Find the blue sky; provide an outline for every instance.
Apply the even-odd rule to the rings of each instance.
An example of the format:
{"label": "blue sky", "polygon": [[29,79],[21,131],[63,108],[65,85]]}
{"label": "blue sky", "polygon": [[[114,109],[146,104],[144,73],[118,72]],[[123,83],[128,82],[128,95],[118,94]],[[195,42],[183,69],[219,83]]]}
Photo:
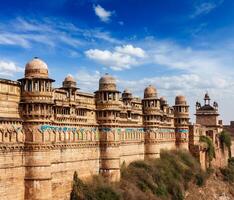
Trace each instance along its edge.
{"label": "blue sky", "polygon": [[66,74],[72,74],[76,79],[81,90],[92,92],[98,88],[98,80],[106,71],[116,77],[119,89],[129,88],[133,91],[134,95],[142,97],[144,88],[149,84],[155,85],[158,90],[159,96],[166,96],[170,104],[173,104],[175,95],[182,94],[186,95],[191,107],[191,115],[193,119],[195,101],[202,100],[204,93],[208,91],[212,99],[218,101],[222,117],[226,123],[234,119],[234,69],[233,65],[234,41],[234,1],[230,0],[126,0],[39,0],[35,1],[21,0],[1,1],[0,26],[0,77],[14,80],[23,76],[24,65],[36,55],[48,63],[50,77],[56,79],[55,86],[60,86]]}

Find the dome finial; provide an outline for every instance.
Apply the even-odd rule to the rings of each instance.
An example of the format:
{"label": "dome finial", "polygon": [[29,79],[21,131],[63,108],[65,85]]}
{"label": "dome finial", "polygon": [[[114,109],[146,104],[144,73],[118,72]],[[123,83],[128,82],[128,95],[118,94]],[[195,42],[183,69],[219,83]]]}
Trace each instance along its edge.
{"label": "dome finial", "polygon": [[205,105],[209,105],[210,103],[210,98],[208,92],[208,90],[205,94],[204,101]]}

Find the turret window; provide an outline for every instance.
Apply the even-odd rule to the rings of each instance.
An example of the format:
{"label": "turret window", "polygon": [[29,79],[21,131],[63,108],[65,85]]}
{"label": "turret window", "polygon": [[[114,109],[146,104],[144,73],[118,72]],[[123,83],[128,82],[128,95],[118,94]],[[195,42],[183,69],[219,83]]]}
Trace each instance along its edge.
{"label": "turret window", "polygon": [[39,91],[38,82],[35,82],[35,86],[33,87],[35,87],[35,91]]}
{"label": "turret window", "polygon": [[128,118],[131,118],[131,112],[129,111],[127,111],[127,114]]}
{"label": "turret window", "polygon": [[104,101],[108,100],[107,99],[107,93],[104,93]]}

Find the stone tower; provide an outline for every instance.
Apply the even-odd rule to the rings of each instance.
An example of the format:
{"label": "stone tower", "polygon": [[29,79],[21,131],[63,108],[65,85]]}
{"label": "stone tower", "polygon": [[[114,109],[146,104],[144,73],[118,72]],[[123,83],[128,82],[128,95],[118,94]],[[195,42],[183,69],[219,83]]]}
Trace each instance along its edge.
{"label": "stone tower", "polygon": [[157,91],[155,87],[151,85],[150,85],[144,89],[144,97],[142,101],[143,111],[143,122],[145,130],[145,157],[148,158],[155,158],[159,157],[160,149],[159,144],[157,140],[157,134],[159,130],[158,128],[159,128],[161,118],[160,107],[160,100],[157,95]]}
{"label": "stone tower", "polygon": [[121,106],[121,103],[119,99],[119,93],[120,93],[117,89],[115,79],[111,76],[107,74],[100,78],[99,83],[99,90],[95,92],[97,116],[97,121],[99,125],[100,141],[100,173],[107,177],[112,181],[116,181],[120,179],[120,133],[118,128],[119,124],[119,118]]}
{"label": "stone tower", "polygon": [[[78,92],[79,88],[78,88],[75,80],[72,75],[68,74],[64,80],[63,83],[63,87],[61,88],[68,91],[68,99],[70,103],[70,105],[74,104],[72,103],[76,101],[76,95],[77,97],[76,93]],[[72,108],[71,110],[73,111],[74,109]]]}
{"label": "stone tower", "polygon": [[18,80],[21,84],[21,99],[20,104],[21,116],[24,121],[23,126],[25,133],[25,150],[26,148],[25,157],[25,199],[36,200],[42,199],[47,200],[51,199],[51,173],[50,150],[50,144],[49,133],[42,133],[41,129],[41,125],[50,123],[53,112],[52,107],[53,103],[52,84],[53,80],[48,77],[48,69],[46,63],[41,60],[37,58],[35,58],[27,63],[25,69],[25,77]]}
{"label": "stone tower", "polygon": [[196,104],[196,123],[199,124],[203,125],[207,127],[217,127],[219,126],[218,117],[219,116],[218,109],[218,105],[215,101],[213,104],[213,106],[211,105],[210,100],[211,100],[208,93],[206,93],[204,99],[204,104],[202,107],[201,105],[198,101]]}
{"label": "stone tower", "polygon": [[125,89],[122,94],[122,99],[124,104],[126,105],[130,105],[133,98],[132,95],[131,91],[127,89]]}
{"label": "stone tower", "polygon": [[186,98],[183,96],[177,96],[175,99],[174,112],[175,129],[176,139],[176,146],[179,148],[188,149],[189,135],[189,107],[187,104]]}

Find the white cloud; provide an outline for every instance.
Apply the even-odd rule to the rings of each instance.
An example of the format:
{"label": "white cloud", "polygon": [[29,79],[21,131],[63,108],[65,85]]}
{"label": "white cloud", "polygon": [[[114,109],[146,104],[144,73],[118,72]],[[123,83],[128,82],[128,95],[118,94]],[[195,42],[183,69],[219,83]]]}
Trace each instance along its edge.
{"label": "white cloud", "polygon": [[87,57],[115,70],[122,70],[131,68],[133,66],[140,65],[142,57],[143,59],[146,55],[143,49],[139,48],[140,47],[135,47],[131,45],[122,45],[124,46],[119,46],[115,47],[114,51],[105,50],[93,49],[92,49],[85,51],[85,53]]}
{"label": "white cloud", "polygon": [[195,6],[195,10],[193,14],[189,17],[194,18],[198,16],[203,15],[204,15],[209,13],[216,8],[221,4],[223,3],[223,0],[215,0],[213,1],[207,1]]}
{"label": "white cloud", "polygon": [[12,45],[16,46],[14,45],[20,46],[24,48],[29,48],[30,46],[30,42],[25,38],[21,37],[17,34],[7,33],[8,32],[4,33],[0,33],[0,44],[3,45]]}
{"label": "white cloud", "polygon": [[105,10],[104,8],[99,5],[94,5],[93,7],[96,15],[100,18],[101,21],[105,22],[109,22],[110,20],[110,18],[112,14],[112,12],[110,11]]}
{"label": "white cloud", "polygon": [[75,77],[78,82],[77,81],[78,86],[82,91],[86,91],[93,92],[97,90],[98,90],[98,83],[101,76],[101,73],[98,71],[92,71],[90,72],[84,69],[79,69]]}
{"label": "white cloud", "polygon": [[112,37],[110,33],[103,31],[100,29],[83,29],[78,27],[73,24],[69,23],[59,22],[55,19],[49,19],[45,18],[40,21],[32,19],[28,20],[19,17],[14,20],[4,24],[0,24],[0,45],[8,45],[19,46],[23,48],[31,48],[35,45],[39,44],[51,48],[59,47],[64,49],[68,49],[72,50],[80,48],[86,45],[93,45],[102,41],[110,43],[119,44],[123,42]]}
{"label": "white cloud", "polygon": [[116,52],[118,52],[122,54],[127,54],[133,56],[139,57],[140,58],[144,58],[146,56],[144,50],[138,47],[135,47],[131,45],[122,45],[124,46],[119,46],[115,48]]}
{"label": "white cloud", "polygon": [[24,69],[20,67],[15,64],[14,62],[10,61],[6,61],[0,60],[0,75],[7,76],[13,76],[14,73],[18,72],[22,72],[23,70]]}

